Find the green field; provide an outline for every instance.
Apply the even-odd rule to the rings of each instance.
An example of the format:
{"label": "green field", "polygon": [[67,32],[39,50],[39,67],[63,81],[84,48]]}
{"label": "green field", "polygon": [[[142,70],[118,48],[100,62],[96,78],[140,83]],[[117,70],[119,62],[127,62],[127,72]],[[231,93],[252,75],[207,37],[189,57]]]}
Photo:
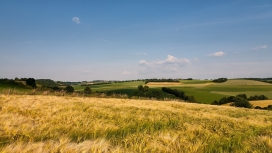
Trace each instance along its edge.
{"label": "green field", "polygon": [[[238,94],[247,94],[247,97],[257,95],[264,95],[270,99],[272,99],[272,84],[257,81],[249,80],[229,80],[223,83],[213,83],[209,80],[180,80],[180,84],[176,83],[162,83],[156,82],[156,85],[151,85],[149,86],[151,90],[155,89],[159,90],[167,84],[167,87],[170,88],[177,89],[183,91],[186,95],[190,96],[194,96],[197,101],[208,104],[213,102],[215,100],[219,100],[223,97],[228,96],[234,96]],[[143,81],[130,81],[132,82],[127,82],[104,84],[99,84],[89,85],[93,92],[119,93],[126,94],[130,97],[139,85],[145,85]],[[21,92],[27,92],[32,90],[32,88],[13,85],[4,84],[0,84],[0,92],[8,92],[8,90],[17,90]],[[84,84],[80,84],[76,85],[73,85],[75,91],[83,92],[85,88]],[[170,98],[174,98],[173,96],[166,93],[163,94]]]}
{"label": "green field", "polygon": [[212,82],[209,80],[180,80],[181,83],[186,84],[200,84]]}
{"label": "green field", "polygon": [[7,84],[0,84],[0,91],[7,90],[17,90],[23,92],[23,91],[27,91],[31,88],[24,86],[13,85]]}
{"label": "green field", "polygon": [[[249,96],[260,95],[264,95],[271,99],[272,99],[272,84],[257,81],[249,80],[229,80],[223,83],[213,83],[209,80],[180,80],[181,86],[174,85],[176,86],[169,86],[167,87],[177,89],[183,91],[187,95],[194,96],[196,100],[202,103],[207,103],[207,104],[211,103],[215,100],[219,100],[223,97],[233,95],[242,94],[246,94]],[[138,85],[144,85],[144,81],[137,81],[133,82],[127,82],[107,84],[95,85],[90,85],[92,91],[107,92],[114,92],[128,94],[129,96],[136,90]],[[83,91],[86,86],[76,85],[72,87],[74,87],[76,91]],[[157,85],[150,88],[161,90],[161,87],[163,87],[163,82],[161,86]]]}
{"label": "green field", "polygon": [[[116,83],[104,84],[92,85],[88,86],[92,89],[93,92],[99,91],[100,92],[118,92],[130,95],[136,90],[139,85],[144,85],[144,82],[142,81],[132,81],[134,82],[128,82]],[[81,84],[77,85],[73,85],[75,91],[84,91],[85,87],[86,86],[81,86]]]}

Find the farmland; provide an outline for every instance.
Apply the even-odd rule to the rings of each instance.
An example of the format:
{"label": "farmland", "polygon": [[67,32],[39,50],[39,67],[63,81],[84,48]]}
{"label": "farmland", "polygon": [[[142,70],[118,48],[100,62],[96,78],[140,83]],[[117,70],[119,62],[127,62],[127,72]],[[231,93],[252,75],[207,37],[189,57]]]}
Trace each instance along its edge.
{"label": "farmland", "polygon": [[[162,87],[166,87],[183,91],[186,95],[190,96],[194,96],[197,101],[201,103],[210,104],[215,100],[219,100],[226,96],[234,96],[238,94],[246,94],[249,98],[249,96],[260,95],[264,95],[270,99],[272,99],[272,84],[251,80],[229,80],[223,83],[214,83],[209,80],[180,80],[180,82],[150,82],[147,84],[143,81],[135,81],[114,83],[102,84],[90,84],[88,85],[94,93],[98,92],[109,93],[119,93],[126,94],[130,97],[136,90],[139,85],[147,85],[152,90],[161,90]],[[26,87],[10,85],[0,84],[0,92],[6,91],[10,89],[16,90],[27,93],[32,91],[32,89]],[[84,83],[79,83],[73,86],[74,90],[79,92],[83,92],[86,87]],[[175,98],[167,93],[163,93],[165,97]],[[61,88],[65,88],[62,85]],[[38,87],[41,85],[37,85]]]}
{"label": "farmland", "polygon": [[[249,96],[260,95],[264,95],[271,99],[272,99],[272,84],[260,82],[261,81],[247,80],[229,80],[223,83],[213,83],[208,80],[182,80],[179,82],[171,82],[167,83],[163,82],[149,82],[147,85],[152,89],[156,89],[160,90],[161,88],[165,86],[184,91],[187,95],[195,97],[197,101],[208,104],[213,102],[214,100],[218,100],[225,96],[235,95],[240,94],[246,94]],[[143,81],[135,81],[133,82],[114,83],[110,84],[91,85],[92,91],[109,92],[117,92],[124,93],[130,95],[136,90],[138,85],[145,85]],[[79,85],[74,86],[75,90],[79,91],[83,91],[86,86]]]}
{"label": "farmland", "polygon": [[272,149],[272,112],[268,111],[208,105],[183,103],[179,102],[124,99],[71,97],[65,97],[33,95],[0,95],[0,104],[1,108],[0,119],[0,133],[0,152],[261,152],[270,152]]}

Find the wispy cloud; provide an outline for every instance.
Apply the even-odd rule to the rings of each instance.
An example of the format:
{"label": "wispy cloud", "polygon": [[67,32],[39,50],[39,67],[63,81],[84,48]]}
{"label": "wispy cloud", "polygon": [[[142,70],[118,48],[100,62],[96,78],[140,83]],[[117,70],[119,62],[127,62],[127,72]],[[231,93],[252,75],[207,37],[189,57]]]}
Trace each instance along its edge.
{"label": "wispy cloud", "polygon": [[72,20],[74,22],[77,24],[80,24],[81,23],[79,18],[77,17],[73,17]]}
{"label": "wispy cloud", "polygon": [[266,49],[267,47],[267,45],[262,45],[264,46],[259,46],[252,49],[255,50]]}
{"label": "wispy cloud", "polygon": [[122,75],[131,75],[132,73],[127,71],[123,71]]}
{"label": "wispy cloud", "polygon": [[208,54],[208,56],[219,57],[221,57],[227,54],[222,51],[218,51],[220,52],[211,53],[213,54]]}
{"label": "wispy cloud", "polygon": [[180,58],[180,59],[175,57],[169,54],[165,60],[159,60],[153,61],[147,62],[149,61],[143,60],[139,61],[140,68],[139,73],[148,73],[165,72],[176,72],[180,70],[183,67],[187,66],[191,63],[189,59],[184,58]]}
{"label": "wispy cloud", "polygon": [[148,54],[146,53],[136,53],[132,55],[139,56],[146,56]]}
{"label": "wispy cloud", "polygon": [[123,71],[122,75],[129,75],[136,74],[136,72],[131,72],[124,70],[126,71]]}

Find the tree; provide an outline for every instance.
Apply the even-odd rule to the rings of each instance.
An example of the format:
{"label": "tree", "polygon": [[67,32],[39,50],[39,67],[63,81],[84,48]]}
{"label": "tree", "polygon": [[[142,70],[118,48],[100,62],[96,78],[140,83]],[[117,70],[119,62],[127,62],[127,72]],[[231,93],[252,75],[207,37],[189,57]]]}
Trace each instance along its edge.
{"label": "tree", "polygon": [[72,86],[68,85],[64,90],[67,92],[74,92],[74,88]]}
{"label": "tree", "polygon": [[87,86],[86,87],[84,90],[84,94],[91,94],[92,92],[91,88]]}
{"label": "tree", "polygon": [[144,90],[144,89],[143,85],[139,85],[138,88],[138,90],[143,92]]}
{"label": "tree", "polygon": [[231,105],[232,106],[239,107],[252,108],[252,105],[249,103],[250,102],[245,99],[241,97],[237,96],[235,100]]}
{"label": "tree", "polygon": [[26,83],[27,85],[32,87],[35,88],[36,88],[36,86],[35,79],[33,78],[28,78],[27,80],[26,78]]}
{"label": "tree", "polygon": [[240,97],[246,100],[247,100],[247,95],[245,94],[240,94],[236,95],[236,97]]}
{"label": "tree", "polygon": [[144,90],[146,93],[149,89],[149,87],[148,86],[144,86]]}

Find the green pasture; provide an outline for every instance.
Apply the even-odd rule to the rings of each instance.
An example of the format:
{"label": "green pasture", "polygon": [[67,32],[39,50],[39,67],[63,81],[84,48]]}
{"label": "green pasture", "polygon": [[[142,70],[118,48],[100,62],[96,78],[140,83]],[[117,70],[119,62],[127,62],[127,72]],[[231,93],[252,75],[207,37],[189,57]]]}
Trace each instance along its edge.
{"label": "green pasture", "polygon": [[[219,100],[225,96],[234,96],[238,94],[247,94],[247,97],[257,95],[264,95],[271,99],[272,99],[272,84],[251,80],[228,80],[227,82],[204,85],[203,84],[212,82],[209,80],[181,80],[181,86],[167,86],[170,88],[177,89],[183,91],[186,95],[190,96],[194,96],[196,100],[202,103],[211,103],[215,100]],[[125,82],[105,84],[97,84],[89,85],[93,92],[106,92],[119,93],[126,94],[130,96],[132,95],[139,85],[144,85],[144,81],[134,81],[130,82]],[[0,91],[3,91],[11,89],[15,89],[22,92],[31,90],[27,87],[9,84],[0,84]],[[73,85],[75,91],[83,92],[85,88],[84,84],[80,84],[76,85]],[[151,90],[156,89],[160,90],[164,86],[163,84],[160,86],[151,87]],[[173,98],[173,96],[166,93],[164,93],[165,96]],[[198,83],[201,86],[197,86]],[[186,86],[183,85],[186,84]]]}
{"label": "green pasture", "polygon": [[[246,94],[249,96],[260,95],[264,95],[271,99],[272,99],[272,84],[257,81],[249,80],[229,80],[223,83],[216,83],[205,86],[189,86],[190,84],[194,85],[199,84],[203,84],[212,82],[209,80],[181,80],[180,82],[184,84],[189,85],[187,86],[171,86],[173,87],[167,86],[170,88],[177,89],[183,91],[186,95],[190,96],[194,96],[196,100],[202,103],[207,103],[207,104],[211,103],[215,100],[219,100],[223,97],[233,95],[242,94]],[[117,83],[105,84],[91,85],[89,86],[93,92],[99,91],[100,92],[109,92],[122,93],[126,94],[130,96],[136,90],[139,85],[144,85],[144,81],[135,81],[133,82],[127,82]],[[83,91],[86,87],[79,84],[73,86],[76,91]],[[156,89],[160,90],[163,85],[160,87],[152,87],[152,89]],[[171,95],[165,94],[167,96],[172,97]]]}
{"label": "green pasture", "polygon": [[181,87],[173,86],[175,87],[171,87],[169,88],[177,89],[183,91],[186,95],[190,96],[194,96],[196,100],[202,103],[210,104],[211,103],[215,100],[219,100],[225,96],[225,95],[220,94],[216,93],[213,93],[209,91],[203,90],[202,89],[206,88],[204,87],[200,87],[202,88],[198,87],[197,88],[195,87]]}
{"label": "green pasture", "polygon": [[[91,91],[108,92],[115,92],[113,91],[124,93],[131,93],[131,90],[136,90],[139,85],[144,85],[144,82],[142,81],[134,81],[132,82],[124,82],[118,83],[102,84],[95,84],[87,85],[93,90]],[[82,86],[81,84],[77,85],[73,85],[75,91],[84,91],[84,90],[86,86]]]}
{"label": "green pasture", "polygon": [[272,84],[267,83],[259,81],[251,80],[244,80],[240,79],[238,80],[229,80],[223,83],[218,83],[217,85],[221,86],[222,85],[233,85],[238,86],[236,85],[242,86],[255,85],[268,86],[272,86]]}
{"label": "green pasture", "polygon": [[181,83],[186,84],[202,84],[212,82],[211,80],[180,80]]}
{"label": "green pasture", "polygon": [[20,91],[28,91],[30,88],[22,86],[9,84],[1,84],[0,82],[0,91],[11,89],[12,91],[14,89]]}

